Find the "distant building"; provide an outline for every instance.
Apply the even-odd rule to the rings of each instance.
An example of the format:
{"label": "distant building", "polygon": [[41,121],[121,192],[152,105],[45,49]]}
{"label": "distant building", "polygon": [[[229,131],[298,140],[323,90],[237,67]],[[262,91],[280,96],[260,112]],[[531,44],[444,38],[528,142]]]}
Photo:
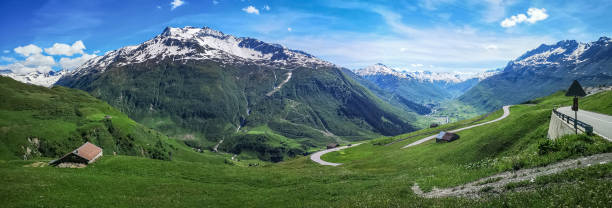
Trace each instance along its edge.
{"label": "distant building", "polygon": [[436,136],[436,142],[450,142],[459,139],[459,135],[450,132],[446,132],[442,131]]}
{"label": "distant building", "polygon": [[432,123],[431,125],[430,123],[430,128],[434,128],[439,126],[439,124],[437,123]]}
{"label": "distant building", "polygon": [[330,149],[335,148],[339,146],[339,144],[335,143],[329,143],[331,144],[327,144],[327,149]]}
{"label": "distant building", "polygon": [[108,115],[106,115],[105,114],[104,119],[112,119],[112,116]]}
{"label": "distant building", "polygon": [[56,160],[50,162],[49,165],[58,165],[62,163],[67,163],[88,164],[93,162],[104,154],[101,148],[89,142],[87,142],[81,146],[73,151]]}

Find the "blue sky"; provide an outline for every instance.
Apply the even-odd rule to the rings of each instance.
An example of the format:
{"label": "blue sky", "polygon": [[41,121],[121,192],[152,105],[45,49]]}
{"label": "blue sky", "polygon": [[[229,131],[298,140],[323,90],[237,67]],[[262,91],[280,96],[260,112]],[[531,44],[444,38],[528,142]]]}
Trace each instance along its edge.
{"label": "blue sky", "polygon": [[606,13],[612,10],[612,0],[573,1],[465,0],[358,1],[318,0],[311,1],[265,0],[106,0],[102,1],[64,0],[2,0],[0,4],[0,25],[3,29],[0,41],[0,69],[28,71],[67,68],[73,68],[87,59],[124,46],[139,44],[162,32],[165,27],[206,26],[237,36],[247,36],[305,51],[341,66],[355,68],[380,63],[406,70],[455,71],[481,71],[505,66],[508,61],[543,43],[553,43],[560,40],[571,39],[587,42],[612,34],[612,16]]}

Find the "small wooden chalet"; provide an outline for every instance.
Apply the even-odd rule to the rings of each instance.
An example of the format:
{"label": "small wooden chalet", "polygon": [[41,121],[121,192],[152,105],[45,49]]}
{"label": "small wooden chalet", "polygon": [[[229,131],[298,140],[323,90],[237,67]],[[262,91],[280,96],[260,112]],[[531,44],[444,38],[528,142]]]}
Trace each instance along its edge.
{"label": "small wooden chalet", "polygon": [[62,163],[69,163],[86,164],[93,163],[97,159],[103,155],[103,152],[101,148],[89,142],[86,142],[78,148],[71,152],[56,160],[50,162],[49,165],[58,165]]}
{"label": "small wooden chalet", "polygon": [[439,124],[437,123],[432,123],[431,125],[430,123],[430,128],[434,128],[439,126]]}
{"label": "small wooden chalet", "polygon": [[450,142],[459,139],[459,135],[450,132],[446,132],[442,131],[436,136],[436,142]]}
{"label": "small wooden chalet", "polygon": [[340,144],[334,143],[331,143],[327,144],[327,149],[332,149],[340,146],[338,145]]}

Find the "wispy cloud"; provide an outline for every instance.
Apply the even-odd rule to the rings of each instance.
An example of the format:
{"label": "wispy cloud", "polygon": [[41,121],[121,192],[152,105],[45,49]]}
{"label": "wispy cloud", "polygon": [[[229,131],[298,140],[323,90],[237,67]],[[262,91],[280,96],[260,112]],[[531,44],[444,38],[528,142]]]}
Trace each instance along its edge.
{"label": "wispy cloud", "polygon": [[332,34],[301,36],[293,36],[285,39],[281,42],[289,47],[307,51],[315,55],[343,66],[351,68],[359,68],[379,62],[398,67],[405,66],[415,67],[409,63],[418,63],[424,66],[435,65],[431,70],[436,71],[461,70],[480,71],[493,68],[501,67],[511,60],[519,56],[526,51],[536,47],[543,42],[550,42],[554,39],[547,36],[537,36],[502,34],[484,31],[468,26],[442,26],[430,28],[418,28],[403,23],[403,16],[395,12],[379,7],[368,7],[368,10],[380,15],[392,33],[361,33],[336,31]]}
{"label": "wispy cloud", "polygon": [[523,14],[518,14],[505,19],[500,23],[501,26],[505,28],[517,26],[515,25],[525,22],[532,24],[533,24],[539,21],[547,19],[549,15],[546,13],[546,9],[542,8],[543,9],[533,8],[529,8],[527,12],[527,15]]}

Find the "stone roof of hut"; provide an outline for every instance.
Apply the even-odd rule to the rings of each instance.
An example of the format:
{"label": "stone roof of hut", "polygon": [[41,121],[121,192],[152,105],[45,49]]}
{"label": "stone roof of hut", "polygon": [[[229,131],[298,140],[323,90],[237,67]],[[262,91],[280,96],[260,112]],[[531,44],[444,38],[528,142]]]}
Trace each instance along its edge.
{"label": "stone roof of hut", "polygon": [[91,160],[95,159],[95,158],[102,150],[101,148],[89,142],[87,142],[75,150],[73,152],[79,156],[90,161]]}

